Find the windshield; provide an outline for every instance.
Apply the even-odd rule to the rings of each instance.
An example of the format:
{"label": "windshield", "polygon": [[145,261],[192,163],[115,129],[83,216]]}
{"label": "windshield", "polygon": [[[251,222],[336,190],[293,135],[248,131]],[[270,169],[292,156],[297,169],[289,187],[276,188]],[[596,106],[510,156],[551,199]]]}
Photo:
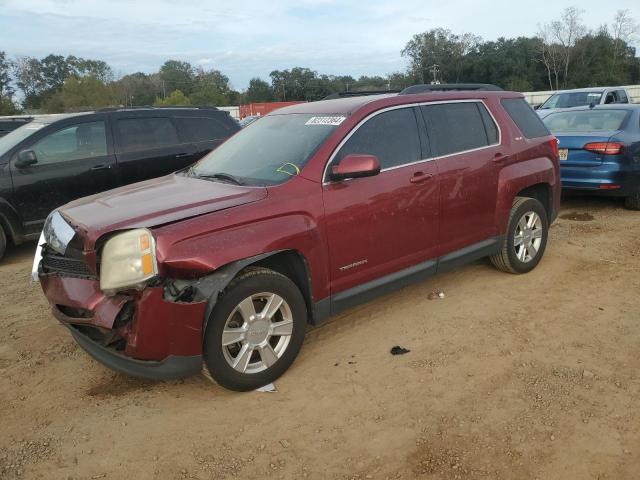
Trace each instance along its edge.
{"label": "windshield", "polygon": [[10,132],[6,135],[0,138],[0,155],[2,155],[14,147],[23,140],[45,126],[45,124],[35,122],[31,122],[20,127]]}
{"label": "windshield", "polygon": [[569,108],[581,106],[587,106],[592,103],[599,104],[602,96],[602,92],[567,92],[563,93],[558,93],[551,96],[539,109],[565,108]]}
{"label": "windshield", "polygon": [[549,130],[553,133],[561,132],[565,133],[569,132],[584,133],[602,131],[611,131],[620,130],[629,112],[624,110],[581,110],[577,111],[572,111],[553,113],[544,118],[543,121]]}
{"label": "windshield", "polygon": [[188,175],[212,178],[221,181],[231,181],[242,185],[263,186],[279,184],[298,174],[323,142],[346,117],[306,114],[290,114],[265,116],[237,133],[194,165],[187,173]]}

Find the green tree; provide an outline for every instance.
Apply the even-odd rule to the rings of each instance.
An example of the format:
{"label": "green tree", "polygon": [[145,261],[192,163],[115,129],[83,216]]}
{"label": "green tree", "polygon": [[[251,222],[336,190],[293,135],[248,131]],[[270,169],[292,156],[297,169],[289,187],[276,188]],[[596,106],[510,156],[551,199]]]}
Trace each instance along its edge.
{"label": "green tree", "polygon": [[316,100],[323,97],[318,90],[319,80],[316,72],[307,68],[299,67],[295,67],[290,70],[275,70],[270,73],[272,88],[275,100],[280,101],[307,100]]}
{"label": "green tree", "polygon": [[0,94],[0,116],[5,115],[12,115],[20,113],[20,109],[17,106],[13,101],[11,97]]}
{"label": "green tree", "polygon": [[132,74],[126,75],[113,83],[113,85],[118,104],[125,106],[145,106],[152,105],[157,97],[162,97],[162,88],[160,78],[158,74],[153,74],[149,75],[141,72],[137,72]]}
{"label": "green tree", "polygon": [[187,96],[191,94],[193,90],[194,72],[193,68],[190,63],[176,60],[167,60],[161,67],[159,71],[160,80],[162,81],[163,94],[177,90],[184,92]]}
{"label": "green tree", "polygon": [[158,97],[155,101],[153,105],[160,106],[184,106],[192,104],[190,100],[181,90],[173,90],[170,95],[163,99]]}
{"label": "green tree", "polygon": [[10,98],[14,95],[14,91],[11,85],[11,62],[7,59],[5,51],[0,51],[0,95],[6,98]]}
{"label": "green tree", "polygon": [[223,74],[218,70],[214,70],[206,71],[201,67],[195,71],[195,75],[193,81],[193,89],[189,97],[192,103],[196,105],[205,105],[218,106],[227,105],[229,101],[228,96],[231,91],[228,77]]}
{"label": "green tree", "polygon": [[259,78],[252,78],[249,83],[248,89],[245,93],[245,102],[250,103],[269,102],[273,100],[273,93],[269,84],[265,81]]}
{"label": "green tree", "polygon": [[[79,111],[95,109],[113,105],[113,92],[111,88],[99,79],[92,75],[80,78],[72,76],[65,81],[61,92],[61,99],[64,111]],[[58,100],[51,105],[59,106]],[[52,96],[51,99],[56,99],[56,96]],[[52,110],[55,108],[49,106]]]}

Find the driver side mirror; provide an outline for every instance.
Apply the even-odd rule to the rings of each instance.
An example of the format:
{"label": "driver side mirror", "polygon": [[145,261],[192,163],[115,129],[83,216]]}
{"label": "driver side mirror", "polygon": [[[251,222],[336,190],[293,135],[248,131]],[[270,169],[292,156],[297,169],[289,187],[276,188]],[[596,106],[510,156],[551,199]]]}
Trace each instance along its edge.
{"label": "driver side mirror", "polygon": [[341,180],[351,178],[359,178],[373,176],[379,174],[381,169],[379,160],[376,156],[363,154],[347,154],[340,162],[340,163],[332,167],[330,176],[332,180]]}
{"label": "driver side mirror", "polygon": [[18,157],[14,165],[18,168],[25,168],[34,164],[38,162],[36,154],[33,150],[24,150],[18,153]]}

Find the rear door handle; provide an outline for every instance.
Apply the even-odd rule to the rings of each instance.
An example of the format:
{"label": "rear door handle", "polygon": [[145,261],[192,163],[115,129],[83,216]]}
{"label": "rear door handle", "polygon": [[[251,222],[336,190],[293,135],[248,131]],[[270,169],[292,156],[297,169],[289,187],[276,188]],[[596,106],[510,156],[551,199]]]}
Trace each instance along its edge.
{"label": "rear door handle", "polygon": [[180,153],[175,155],[175,158],[182,158],[187,157],[191,155],[190,153]]}
{"label": "rear door handle", "polygon": [[101,165],[96,165],[92,167],[91,168],[92,171],[103,170],[110,169],[112,165],[108,164],[99,164]]}
{"label": "rear door handle", "polygon": [[419,183],[424,182],[430,180],[433,176],[433,174],[426,174],[422,172],[417,172],[411,177],[410,182],[413,183]]}

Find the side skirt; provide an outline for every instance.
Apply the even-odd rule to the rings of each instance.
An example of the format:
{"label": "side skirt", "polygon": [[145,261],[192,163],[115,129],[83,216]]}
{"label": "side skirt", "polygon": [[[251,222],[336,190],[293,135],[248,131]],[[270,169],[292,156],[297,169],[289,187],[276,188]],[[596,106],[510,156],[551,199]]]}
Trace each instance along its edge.
{"label": "side skirt", "polygon": [[430,260],[382,277],[366,283],[338,293],[315,303],[314,308],[314,324],[320,324],[330,316],[334,315],[383,295],[387,294],[428,278],[438,273],[449,271],[463,265],[499,252],[504,236],[498,236],[477,243],[443,256],[436,260]]}

